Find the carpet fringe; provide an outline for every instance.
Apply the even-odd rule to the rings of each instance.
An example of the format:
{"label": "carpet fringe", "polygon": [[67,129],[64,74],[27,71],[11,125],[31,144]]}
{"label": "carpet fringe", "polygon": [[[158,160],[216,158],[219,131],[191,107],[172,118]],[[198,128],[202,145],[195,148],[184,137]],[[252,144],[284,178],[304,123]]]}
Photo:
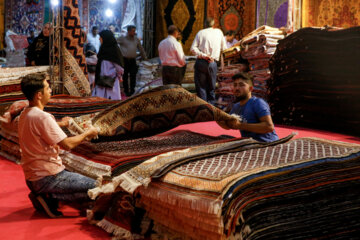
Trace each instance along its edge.
{"label": "carpet fringe", "polygon": [[132,240],[134,239],[130,231],[129,231],[114,224],[105,219],[103,219],[96,224],[96,225],[100,227],[106,231],[107,232],[115,235],[114,239]]}
{"label": "carpet fringe", "polygon": [[95,179],[99,177],[104,175],[107,176],[111,176],[111,166],[106,165],[94,162],[91,161],[86,159],[79,156],[75,156],[75,155],[69,152],[60,155],[63,161],[63,163],[68,170],[74,170],[85,175]]}

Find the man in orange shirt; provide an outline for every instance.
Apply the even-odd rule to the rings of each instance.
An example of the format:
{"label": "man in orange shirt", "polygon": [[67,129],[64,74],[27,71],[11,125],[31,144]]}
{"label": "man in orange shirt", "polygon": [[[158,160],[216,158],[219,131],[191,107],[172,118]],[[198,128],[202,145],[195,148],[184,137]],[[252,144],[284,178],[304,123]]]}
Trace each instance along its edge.
{"label": "man in orange shirt", "polygon": [[29,197],[36,209],[45,211],[48,216],[52,218],[63,216],[57,209],[57,204],[59,200],[79,203],[83,201],[89,201],[87,194],[87,190],[95,187],[95,180],[79,174],[66,171],[59,154],[60,147],[66,150],[70,150],[78,145],[83,141],[87,139],[91,139],[97,136],[97,130],[93,127],[80,135],[69,137],[64,133],[60,127],[68,125],[69,118],[64,118],[62,122],[57,123],[52,115],[43,111],[44,107],[48,102],[51,96],[51,90],[44,74],[32,74],[24,77],[21,82],[21,88],[24,94],[29,101],[29,107],[25,108],[20,115],[18,128],[21,153],[21,164],[24,172],[27,185],[31,191]]}

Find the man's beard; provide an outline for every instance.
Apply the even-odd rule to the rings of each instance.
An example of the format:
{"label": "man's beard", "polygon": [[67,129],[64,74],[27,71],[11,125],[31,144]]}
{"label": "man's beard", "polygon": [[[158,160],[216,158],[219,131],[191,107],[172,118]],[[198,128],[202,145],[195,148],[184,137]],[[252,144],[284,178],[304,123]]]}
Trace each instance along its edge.
{"label": "man's beard", "polygon": [[246,100],[248,96],[247,94],[243,94],[245,95],[236,96],[235,101],[238,102],[244,100]]}

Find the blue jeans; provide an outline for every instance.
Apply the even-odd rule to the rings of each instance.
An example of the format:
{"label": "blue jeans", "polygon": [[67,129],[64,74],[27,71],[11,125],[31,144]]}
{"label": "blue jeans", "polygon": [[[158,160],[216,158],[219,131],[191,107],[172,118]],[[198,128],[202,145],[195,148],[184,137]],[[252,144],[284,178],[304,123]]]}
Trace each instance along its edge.
{"label": "blue jeans", "polygon": [[199,97],[211,104],[215,104],[215,90],[216,82],[217,68],[217,64],[215,61],[210,63],[207,61],[203,59],[197,59],[195,63],[194,70],[195,68],[194,77],[195,84],[197,95]]}
{"label": "blue jeans", "polygon": [[95,180],[77,173],[66,171],[68,170],[63,170],[63,171],[55,175],[45,177],[37,181],[26,181],[27,184],[30,190],[36,194],[49,194],[53,198],[62,201],[76,202],[80,202],[89,201],[90,199],[87,194],[88,189],[91,189],[95,187]]}

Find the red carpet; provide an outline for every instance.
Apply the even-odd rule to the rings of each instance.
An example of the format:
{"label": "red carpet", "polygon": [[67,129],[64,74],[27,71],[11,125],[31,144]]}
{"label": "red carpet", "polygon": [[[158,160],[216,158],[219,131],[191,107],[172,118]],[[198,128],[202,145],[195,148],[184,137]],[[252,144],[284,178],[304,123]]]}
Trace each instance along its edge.
{"label": "red carpet", "polygon": [[[107,233],[98,227],[90,225],[84,217],[79,217],[78,212],[72,208],[64,206],[62,210],[66,217],[58,219],[49,219],[44,215],[35,211],[32,206],[30,201],[27,196],[29,192],[25,183],[24,176],[20,166],[1,157],[0,158],[0,168],[1,176],[0,187],[1,191],[0,196],[0,239],[22,240],[35,239],[39,240],[72,239],[84,240],[91,239],[112,239]],[[347,142],[360,143],[360,138],[322,131],[284,126],[275,126],[279,137],[284,137],[293,132],[298,132],[297,137],[316,137]],[[180,126],[175,130],[186,129],[214,136],[224,134],[240,137],[239,131],[235,130],[225,130],[220,127],[215,122],[199,123]]]}

